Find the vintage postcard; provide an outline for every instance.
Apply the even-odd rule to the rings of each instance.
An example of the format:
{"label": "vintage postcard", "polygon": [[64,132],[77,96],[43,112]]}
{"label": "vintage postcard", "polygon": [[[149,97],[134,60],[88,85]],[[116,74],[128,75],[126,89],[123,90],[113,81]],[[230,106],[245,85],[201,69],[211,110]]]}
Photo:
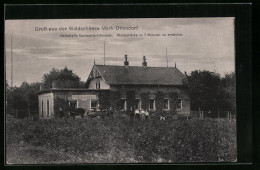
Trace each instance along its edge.
{"label": "vintage postcard", "polygon": [[235,54],[234,17],[209,18],[175,18],[73,19],[5,20],[6,116],[6,164],[46,164],[109,163],[186,163],[209,162],[236,162],[237,158]]}

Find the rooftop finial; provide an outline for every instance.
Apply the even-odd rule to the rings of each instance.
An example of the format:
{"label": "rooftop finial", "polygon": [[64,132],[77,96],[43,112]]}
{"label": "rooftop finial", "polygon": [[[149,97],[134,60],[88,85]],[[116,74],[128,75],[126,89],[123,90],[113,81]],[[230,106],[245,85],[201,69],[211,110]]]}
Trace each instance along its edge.
{"label": "rooftop finial", "polygon": [[106,41],[104,41],[104,65],[106,65]]}
{"label": "rooftop finial", "polygon": [[95,64],[95,57],[94,59],[94,66]]}
{"label": "rooftop finial", "polygon": [[176,67],[176,61],[175,63],[175,69]]}

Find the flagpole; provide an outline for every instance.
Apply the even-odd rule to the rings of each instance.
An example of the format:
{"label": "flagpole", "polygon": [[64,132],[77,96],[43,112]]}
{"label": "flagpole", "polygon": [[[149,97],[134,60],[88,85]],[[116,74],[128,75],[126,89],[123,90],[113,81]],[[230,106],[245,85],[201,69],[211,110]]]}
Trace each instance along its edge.
{"label": "flagpole", "polygon": [[106,58],[105,60],[106,52],[106,41],[104,41],[104,65],[106,65]]}
{"label": "flagpole", "polygon": [[167,68],[168,66],[168,60],[167,51],[167,47],[166,49],[166,54],[167,64]]}
{"label": "flagpole", "polygon": [[11,35],[11,87],[13,87],[13,58],[12,45],[12,33]]}

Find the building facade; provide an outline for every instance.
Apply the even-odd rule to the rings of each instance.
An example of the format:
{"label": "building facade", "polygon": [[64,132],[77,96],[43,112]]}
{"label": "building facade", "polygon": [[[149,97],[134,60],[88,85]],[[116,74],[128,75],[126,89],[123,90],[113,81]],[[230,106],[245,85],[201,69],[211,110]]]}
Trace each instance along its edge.
{"label": "building facade", "polygon": [[[54,98],[61,98],[68,101],[71,107],[78,108],[83,108],[86,110],[98,108],[99,92],[102,91],[107,91],[120,92],[120,109],[123,111],[130,109],[127,100],[127,91],[134,91],[135,95],[135,107],[132,109],[142,109],[142,94],[148,94],[149,100],[148,110],[155,111],[159,108],[156,98],[157,93],[159,92],[163,94],[163,99],[161,103],[164,111],[172,111],[174,108],[175,113],[181,115],[190,115],[190,98],[186,88],[183,85],[184,74],[179,71],[176,67],[148,67],[145,56],[143,59],[142,66],[130,66],[126,55],[125,57],[124,66],[100,65],[96,65],[94,64],[87,80],[86,84],[87,88],[85,89],[61,89],[55,88],[39,92],[39,112],[41,117],[53,117],[54,113]],[[174,94],[178,95],[174,103],[170,102],[170,94]]]}

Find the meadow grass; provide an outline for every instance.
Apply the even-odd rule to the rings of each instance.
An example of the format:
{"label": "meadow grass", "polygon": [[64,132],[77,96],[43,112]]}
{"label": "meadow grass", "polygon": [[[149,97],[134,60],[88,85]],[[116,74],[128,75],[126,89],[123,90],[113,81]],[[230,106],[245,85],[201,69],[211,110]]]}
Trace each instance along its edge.
{"label": "meadow grass", "polygon": [[35,121],[14,119],[6,121],[6,145],[7,161],[10,163],[39,163],[43,164],[48,163],[157,163],[165,162],[169,163],[190,162],[231,162],[236,161],[236,121],[225,119],[199,119],[168,121],[150,120],[145,122],[137,121],[133,122],[126,118],[118,117],[111,117],[104,119],[78,119],[65,121],[56,119]]}

